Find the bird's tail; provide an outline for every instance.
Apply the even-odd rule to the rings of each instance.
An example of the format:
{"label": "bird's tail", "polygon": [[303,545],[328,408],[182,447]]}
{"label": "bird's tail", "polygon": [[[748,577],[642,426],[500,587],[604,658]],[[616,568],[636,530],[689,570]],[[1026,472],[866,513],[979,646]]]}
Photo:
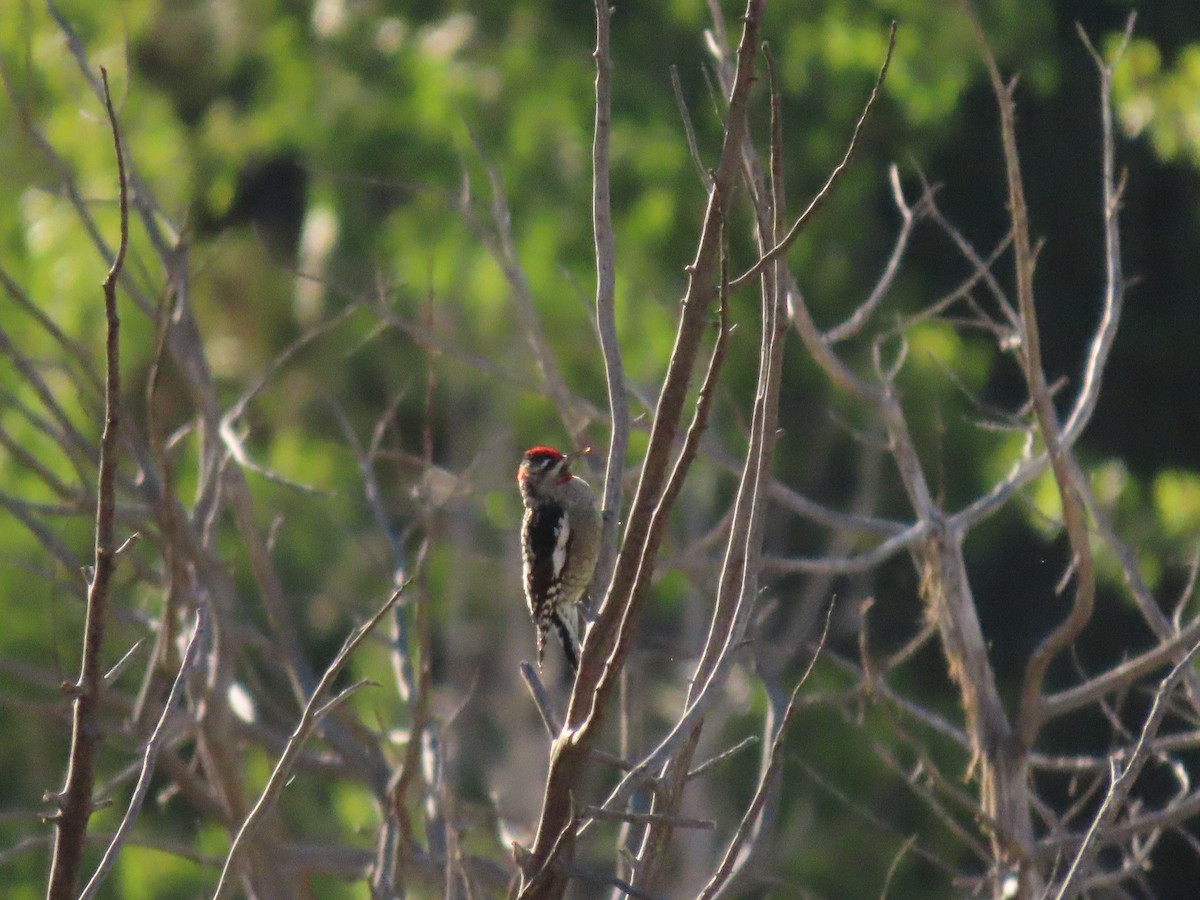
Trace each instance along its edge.
{"label": "bird's tail", "polygon": [[577,672],[580,644],[579,637],[578,608],[560,614],[557,609],[551,613],[551,620],[561,640],[570,672],[573,676]]}

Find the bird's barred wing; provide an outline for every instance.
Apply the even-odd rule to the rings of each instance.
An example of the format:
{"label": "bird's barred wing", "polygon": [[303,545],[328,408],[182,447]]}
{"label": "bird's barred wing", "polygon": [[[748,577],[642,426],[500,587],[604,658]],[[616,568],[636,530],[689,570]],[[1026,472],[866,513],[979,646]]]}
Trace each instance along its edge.
{"label": "bird's barred wing", "polygon": [[[559,575],[566,561],[570,534],[569,524],[561,510],[547,505],[527,509],[524,521],[524,572],[526,595],[531,614],[540,629],[550,626],[550,606],[559,587]],[[546,603],[548,608],[540,610],[537,606]]]}

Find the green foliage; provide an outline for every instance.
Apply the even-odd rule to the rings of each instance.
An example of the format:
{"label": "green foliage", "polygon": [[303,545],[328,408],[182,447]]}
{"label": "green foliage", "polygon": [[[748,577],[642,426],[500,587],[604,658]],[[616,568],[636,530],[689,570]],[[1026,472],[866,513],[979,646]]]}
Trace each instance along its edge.
{"label": "green foliage", "polygon": [[196,879],[198,866],[169,853],[146,848],[132,847],[127,850],[113,885],[115,889],[112,896],[137,900],[156,900],[168,898],[184,898],[192,896]]}
{"label": "green foliage", "polygon": [[[1120,120],[1127,134],[1132,136],[1147,135],[1159,157],[1165,160],[1185,160],[1200,165],[1200,119],[1196,99],[1200,92],[1200,44],[1191,44],[1181,49],[1170,64],[1165,64],[1160,49],[1151,39],[1138,37],[1132,41],[1124,58],[1114,74],[1114,91]],[[1109,49],[1117,47],[1117,39],[1109,41]]]}
{"label": "green foliage", "polygon": [[1190,471],[1163,471],[1154,480],[1153,493],[1156,512],[1168,537],[1175,540],[1185,540],[1200,532],[1200,476]]}

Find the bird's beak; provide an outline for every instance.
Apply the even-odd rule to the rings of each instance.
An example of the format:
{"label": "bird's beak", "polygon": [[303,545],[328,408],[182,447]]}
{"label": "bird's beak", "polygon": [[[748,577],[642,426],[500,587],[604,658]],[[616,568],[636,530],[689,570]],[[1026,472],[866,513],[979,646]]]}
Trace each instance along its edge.
{"label": "bird's beak", "polygon": [[587,447],[565,455],[565,459],[569,462],[589,454],[593,451],[591,447]]}

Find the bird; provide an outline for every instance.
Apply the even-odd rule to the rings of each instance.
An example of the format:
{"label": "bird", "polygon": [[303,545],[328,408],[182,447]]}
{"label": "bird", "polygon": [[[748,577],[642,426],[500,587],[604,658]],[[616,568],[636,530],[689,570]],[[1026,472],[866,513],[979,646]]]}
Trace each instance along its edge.
{"label": "bird", "polygon": [[593,578],[601,544],[602,518],[596,497],[588,483],[572,473],[569,466],[575,459],[589,452],[590,448],[569,455],[547,446],[534,446],[523,453],[517,472],[517,479],[524,505],[522,532],[523,579],[527,604],[536,629],[537,663],[542,664],[547,632],[553,627],[561,640],[569,669],[573,673],[578,669],[580,604]]}

